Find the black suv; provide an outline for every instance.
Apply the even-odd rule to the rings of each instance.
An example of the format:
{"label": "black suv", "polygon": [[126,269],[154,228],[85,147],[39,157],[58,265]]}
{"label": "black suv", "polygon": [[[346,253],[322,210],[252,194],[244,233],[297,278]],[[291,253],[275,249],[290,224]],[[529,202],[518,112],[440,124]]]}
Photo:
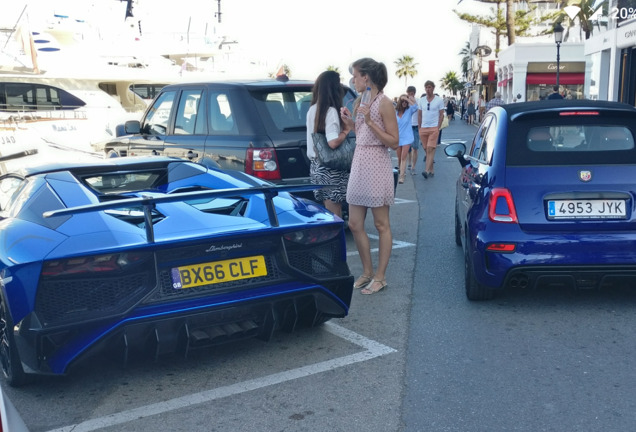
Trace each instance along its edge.
{"label": "black suv", "polygon": [[[313,81],[283,81],[269,80],[221,82],[187,83],[165,86],[146,111],[141,121],[130,121],[125,124],[124,135],[112,140],[104,146],[108,157],[154,154],[186,158],[210,166],[219,166],[226,169],[239,170],[260,178],[281,184],[308,184],[310,163],[306,153],[306,114],[311,102]],[[351,109],[357,94],[345,86],[344,105]]]}

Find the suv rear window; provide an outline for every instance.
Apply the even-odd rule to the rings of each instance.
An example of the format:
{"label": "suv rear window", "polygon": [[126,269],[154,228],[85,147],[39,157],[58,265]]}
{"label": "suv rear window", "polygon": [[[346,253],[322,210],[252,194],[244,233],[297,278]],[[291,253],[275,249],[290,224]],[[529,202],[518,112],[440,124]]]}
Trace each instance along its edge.
{"label": "suv rear window", "polygon": [[539,124],[536,120],[529,122],[515,122],[509,127],[507,157],[508,165],[568,165],[591,164],[611,164],[636,163],[635,132],[628,123],[623,123],[620,118],[611,119],[585,115],[547,119]]}
{"label": "suv rear window", "polygon": [[[252,92],[252,96],[256,99],[257,104],[265,107],[265,109],[260,111],[265,113],[276,128],[283,132],[298,131],[306,131],[306,116],[312,100],[312,88],[296,89],[290,88],[285,90],[273,89],[266,91]],[[356,97],[350,92],[345,92],[343,102],[343,106],[347,106],[353,112],[353,103]]]}
{"label": "suv rear window", "polygon": [[254,94],[258,104],[263,104],[266,109],[265,111],[277,129],[283,131],[302,130],[305,128],[306,114],[311,102],[311,91],[290,89],[283,91],[276,90],[265,93],[258,93]]}

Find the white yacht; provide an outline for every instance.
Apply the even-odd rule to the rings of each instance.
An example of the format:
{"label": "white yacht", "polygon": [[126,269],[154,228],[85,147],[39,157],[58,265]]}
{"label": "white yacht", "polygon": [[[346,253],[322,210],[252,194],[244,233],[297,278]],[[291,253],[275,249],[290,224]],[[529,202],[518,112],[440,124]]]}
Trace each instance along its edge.
{"label": "white yacht", "polygon": [[35,13],[28,2],[4,12],[0,24],[0,155],[7,153],[1,148],[4,142],[13,144],[38,137],[43,141],[86,151],[99,151],[103,143],[116,136],[116,127],[128,120],[139,118],[149,103],[164,85],[182,80],[183,69],[170,59],[144,51],[142,41],[130,34],[130,24],[120,26],[128,30],[127,34],[112,32],[108,34],[85,21],[52,10],[38,20],[30,19]]}

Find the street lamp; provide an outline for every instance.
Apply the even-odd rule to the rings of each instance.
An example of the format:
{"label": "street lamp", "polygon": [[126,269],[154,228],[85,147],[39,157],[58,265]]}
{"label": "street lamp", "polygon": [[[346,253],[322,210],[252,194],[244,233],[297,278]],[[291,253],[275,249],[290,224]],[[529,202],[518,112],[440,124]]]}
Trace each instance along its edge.
{"label": "street lamp", "polygon": [[553,28],[554,36],[557,49],[557,54],[556,59],[557,61],[556,82],[557,88],[559,85],[560,60],[560,45],[563,40],[563,33],[564,29],[561,25],[560,22],[556,22]]}

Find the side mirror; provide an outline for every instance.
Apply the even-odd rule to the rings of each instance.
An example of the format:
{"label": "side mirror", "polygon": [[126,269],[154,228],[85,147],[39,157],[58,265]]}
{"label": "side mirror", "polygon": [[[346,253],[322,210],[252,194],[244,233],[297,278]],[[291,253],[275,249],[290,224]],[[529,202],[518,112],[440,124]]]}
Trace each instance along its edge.
{"label": "side mirror", "polygon": [[458,143],[453,143],[447,146],[444,150],[445,154],[450,157],[461,157],[465,154],[466,150],[466,145],[462,142],[456,142]]}
{"label": "side mirror", "polygon": [[457,142],[449,145],[444,149],[445,154],[449,157],[453,157],[457,158],[462,168],[468,165],[470,163],[464,157],[466,150],[465,143],[461,142]]}
{"label": "side mirror", "polygon": [[140,132],[140,122],[136,120],[133,120],[125,122],[124,129],[126,134],[139,134]]}

